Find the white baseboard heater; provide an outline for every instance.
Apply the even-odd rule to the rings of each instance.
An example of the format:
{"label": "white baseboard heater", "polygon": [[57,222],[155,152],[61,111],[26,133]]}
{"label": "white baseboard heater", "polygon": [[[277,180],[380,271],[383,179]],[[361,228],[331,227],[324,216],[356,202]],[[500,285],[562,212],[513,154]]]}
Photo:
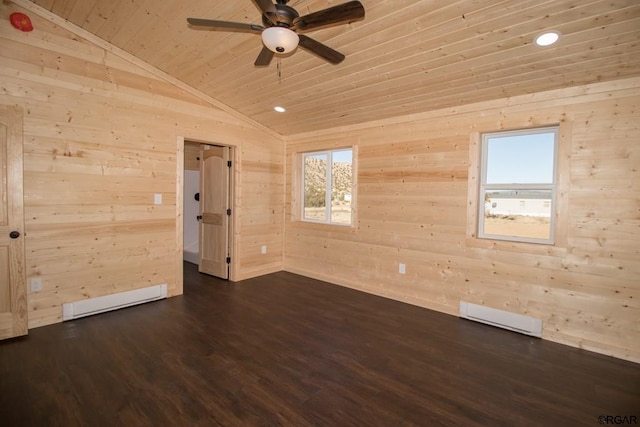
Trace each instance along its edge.
{"label": "white baseboard heater", "polygon": [[519,314],[471,303],[460,301],[460,317],[490,325],[537,337],[542,337],[542,320]]}
{"label": "white baseboard heater", "polygon": [[113,310],[157,300],[162,299],[167,297],[167,284],[162,284],[144,288],[107,295],[63,304],[63,321],[79,318]]}

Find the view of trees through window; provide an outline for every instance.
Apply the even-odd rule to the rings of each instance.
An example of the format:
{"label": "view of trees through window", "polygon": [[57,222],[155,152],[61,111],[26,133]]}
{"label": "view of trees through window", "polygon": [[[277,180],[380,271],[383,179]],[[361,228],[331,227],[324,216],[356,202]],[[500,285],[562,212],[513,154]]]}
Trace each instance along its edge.
{"label": "view of trees through window", "polygon": [[303,220],[347,225],[351,224],[352,182],[352,149],[347,149],[303,154],[303,183],[304,189]]}

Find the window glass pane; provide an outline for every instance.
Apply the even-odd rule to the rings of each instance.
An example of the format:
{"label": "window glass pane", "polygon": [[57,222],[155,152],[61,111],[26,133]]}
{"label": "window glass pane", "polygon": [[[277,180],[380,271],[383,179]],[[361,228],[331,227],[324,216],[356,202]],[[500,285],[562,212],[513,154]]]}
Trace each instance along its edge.
{"label": "window glass pane", "polygon": [[324,153],[322,154],[310,154],[304,155],[304,207],[303,218],[309,220],[324,221],[327,219],[326,212],[326,188],[327,184],[326,179],[328,155]]}
{"label": "window glass pane", "polygon": [[488,138],[487,145],[486,184],[527,184],[540,183],[549,184],[553,183],[555,132],[545,132],[522,135],[494,136]]}
{"label": "window glass pane", "polygon": [[506,236],[540,239],[549,239],[551,234],[551,210],[552,190],[486,190],[484,194],[484,228],[483,233],[487,235]]}
{"label": "window glass pane", "polygon": [[352,150],[343,150],[333,152],[332,159],[332,184],[331,207],[331,222],[338,224],[351,224],[351,202],[352,180]]}

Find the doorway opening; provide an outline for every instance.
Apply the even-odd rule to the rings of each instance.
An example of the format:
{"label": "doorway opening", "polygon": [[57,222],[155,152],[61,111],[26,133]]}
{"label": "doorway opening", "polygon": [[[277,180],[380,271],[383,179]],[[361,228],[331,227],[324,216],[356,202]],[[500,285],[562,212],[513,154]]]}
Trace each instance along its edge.
{"label": "doorway opening", "polygon": [[[232,206],[235,199],[234,190],[234,175],[235,151],[234,147],[207,142],[188,140],[181,140],[178,146],[179,177],[182,177],[178,190],[182,195],[178,198],[180,206],[178,216],[182,219],[179,232],[181,245],[179,264],[185,261],[197,265],[200,272],[224,279],[234,280],[233,258],[234,246],[233,236],[234,212]],[[179,268],[180,272],[179,280],[182,280],[182,268]]]}

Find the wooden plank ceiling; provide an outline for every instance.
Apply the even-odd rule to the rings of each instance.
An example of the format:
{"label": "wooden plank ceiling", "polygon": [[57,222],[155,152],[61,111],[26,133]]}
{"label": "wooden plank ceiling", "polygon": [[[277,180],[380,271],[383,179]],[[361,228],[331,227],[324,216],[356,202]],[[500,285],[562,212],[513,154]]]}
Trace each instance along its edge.
{"label": "wooden plank ceiling", "polygon": [[[456,1],[410,0],[362,0],[367,15],[363,21],[314,31],[306,34],[347,55],[340,65],[331,65],[301,49],[265,68],[255,68],[253,63],[262,46],[259,35],[232,32],[196,31],[187,27],[186,18],[193,17],[261,24],[260,12],[251,0],[32,0],[33,2],[164,71],[285,136],[504,97],[640,75],[640,2],[636,0],[460,0]],[[345,0],[290,0],[289,5],[303,15],[339,4]],[[533,45],[533,36],[551,28],[562,33],[561,41],[552,47],[543,48]],[[285,114],[273,112],[274,105],[286,106]]]}

